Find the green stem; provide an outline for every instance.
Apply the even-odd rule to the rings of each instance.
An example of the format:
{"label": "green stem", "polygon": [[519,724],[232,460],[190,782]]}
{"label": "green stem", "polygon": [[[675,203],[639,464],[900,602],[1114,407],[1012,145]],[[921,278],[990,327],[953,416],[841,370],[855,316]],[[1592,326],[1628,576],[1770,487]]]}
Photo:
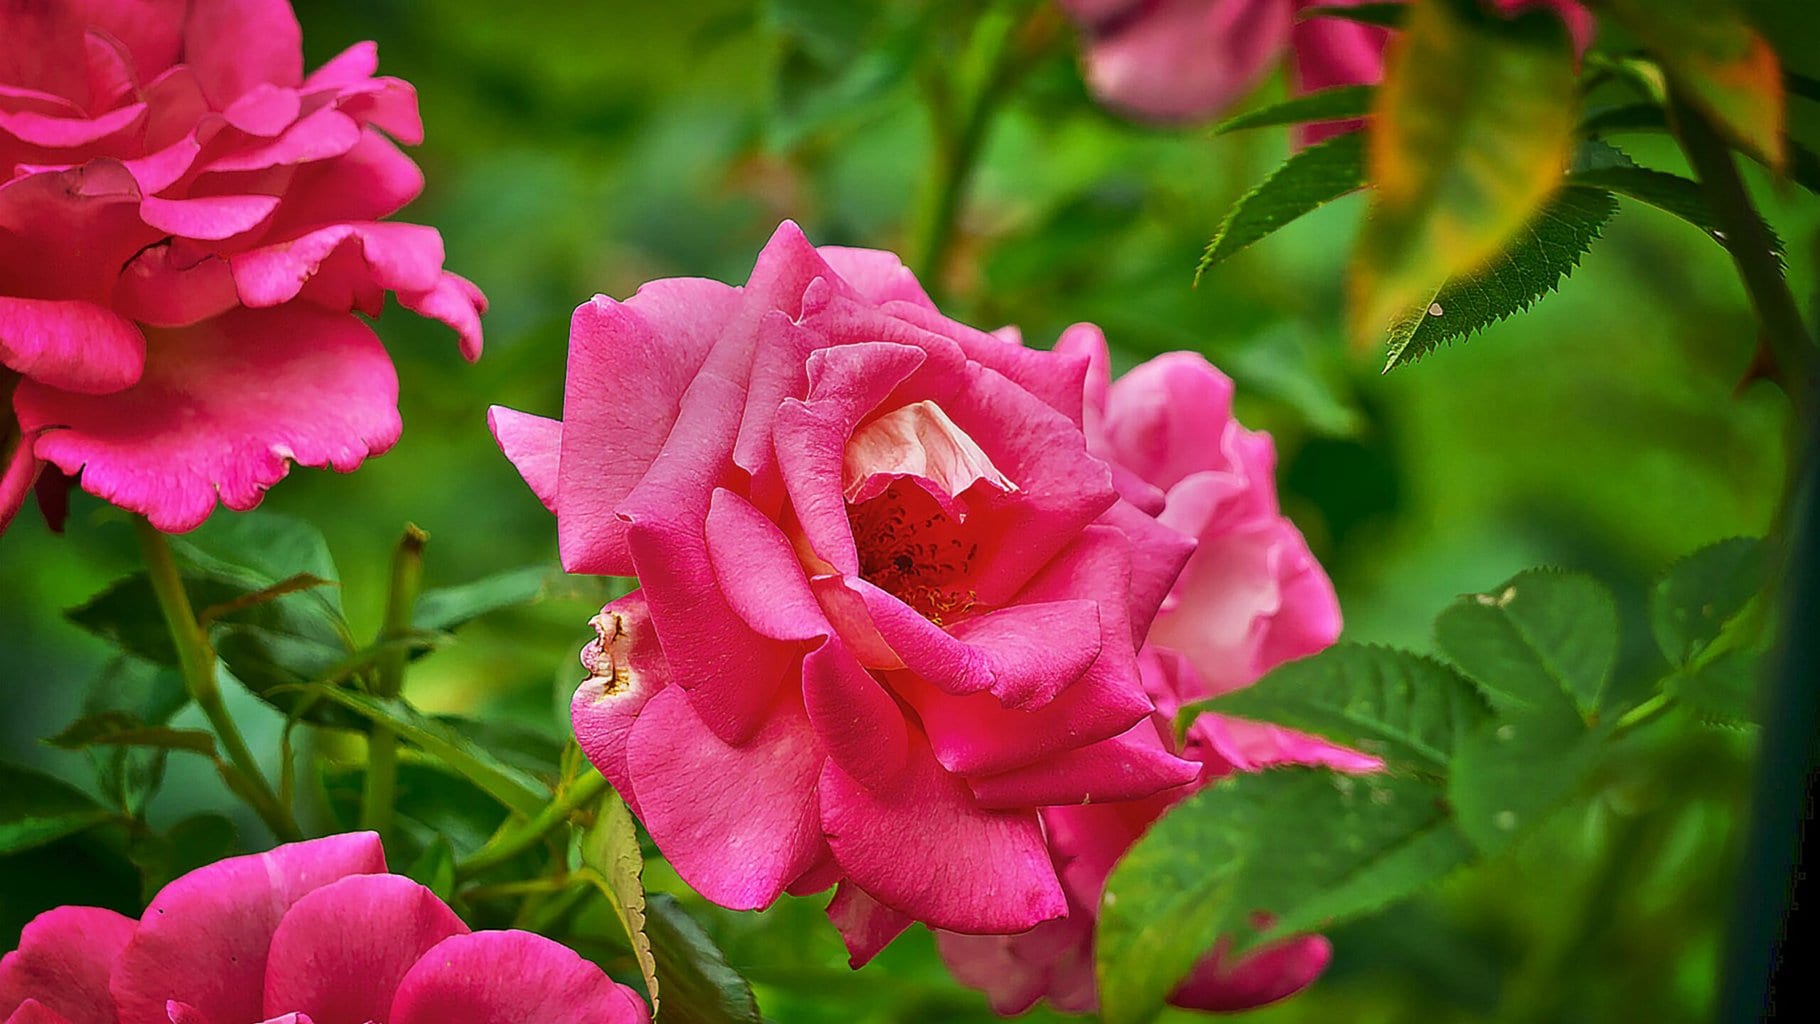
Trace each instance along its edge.
{"label": "green stem", "polygon": [[226,707],[219,688],[216,656],[196,618],[174,558],[163,533],[143,518],[135,518],[134,525],[153,589],[177,652],[179,669],[190,695],[210,722],[228,757],[226,768],[237,776],[239,784],[231,788],[244,797],[280,841],[296,841],[303,836],[289,809],[277,799]]}
{"label": "green stem", "polygon": [[[423,550],[429,535],[414,524],[408,524],[392,556],[390,584],[383,626],[376,644],[399,639],[411,630],[416,601],[421,586]],[[368,755],[362,805],[362,827],[377,832],[384,838],[392,830],[397,780],[397,735],[389,728],[375,721],[368,734]],[[375,695],[388,700],[401,695],[409,650],[401,645],[383,655],[377,662],[374,683]]]}
{"label": "green stem", "polygon": [[574,811],[598,798],[608,787],[605,777],[590,769],[574,781],[537,815],[518,828],[499,836],[457,867],[457,877],[468,878],[504,863],[535,846],[550,832],[565,822]]}
{"label": "green stem", "polygon": [[[1021,20],[1013,5],[1000,5],[982,14],[970,48],[969,65],[979,70],[974,87],[963,100],[965,106],[957,123],[955,117],[934,116],[934,150],[930,179],[912,221],[910,265],[928,291],[938,294],[944,276],[959,216],[1000,103],[1018,70],[1013,43]],[[938,92],[931,97],[932,115],[952,110],[951,95]],[[934,91],[946,88],[945,80],[936,77],[929,85]]]}
{"label": "green stem", "polygon": [[1766,368],[1767,375],[1787,393],[1799,417],[1806,417],[1815,393],[1817,363],[1812,341],[1774,253],[1774,244],[1739,175],[1732,152],[1705,115],[1680,95],[1670,92],[1670,115],[1682,148],[1694,170],[1759,319],[1762,340],[1775,364]]}

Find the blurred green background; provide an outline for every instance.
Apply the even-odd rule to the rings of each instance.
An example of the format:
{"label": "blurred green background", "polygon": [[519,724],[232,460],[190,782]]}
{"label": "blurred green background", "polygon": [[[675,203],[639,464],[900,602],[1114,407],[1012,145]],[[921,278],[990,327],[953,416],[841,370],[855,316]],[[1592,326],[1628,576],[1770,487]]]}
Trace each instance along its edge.
{"label": "blurred green background", "polygon": [[[1201,350],[1238,381],[1240,417],[1277,438],[1283,501],[1338,584],[1350,638],[1427,648],[1430,618],[1451,599],[1541,563],[1588,569],[1616,587],[1627,622],[1625,672],[1640,679],[1652,671],[1641,594],[1668,561],[1721,537],[1763,534],[1781,493],[1788,408],[1766,385],[1732,393],[1753,352],[1753,322],[1726,255],[1712,240],[1653,210],[1627,205],[1571,279],[1528,314],[1389,376],[1341,342],[1343,264],[1363,203],[1354,197],[1306,218],[1190,287],[1195,260],[1227,206],[1287,154],[1285,134],[1147,130],[1098,111],[1085,95],[1067,32],[1060,27],[1048,54],[1019,82],[990,134],[941,289],[949,313],[986,328],[1014,322],[1038,345],[1079,319],[1103,325],[1123,366],[1171,349]],[[553,523],[494,447],[484,423],[488,403],[558,414],[569,310],[597,291],[623,297],[652,277],[695,274],[739,282],[780,218],[797,219],[817,242],[899,247],[931,164],[930,126],[916,77],[949,73],[968,4],[494,3],[487,0],[298,0],[311,65],[364,38],[380,42],[381,68],[418,86],[429,137],[417,152],[429,189],[404,216],[442,229],[451,268],[479,282],[492,300],[485,357],[469,367],[445,331],[393,308],[378,324],[399,365],[406,432],[396,449],[350,476],[301,469],[273,490],[264,507],[317,523],[334,549],[352,622],[377,629],[390,549],[407,520],[428,529],[430,586],[555,559]],[[1460,875],[1439,892],[1334,933],[1334,968],[1307,995],[1251,1016],[1263,1021],[1696,1021],[1709,1007],[1753,738],[1672,716],[1631,738],[1594,793],[1509,856]],[[92,786],[90,758],[39,742],[69,722],[109,654],[61,613],[136,564],[130,531],[116,512],[78,494],[66,536],[54,538],[29,509],[0,542],[0,648],[8,709],[0,718],[0,757]],[[867,971],[852,976],[815,898],[755,918],[689,904],[756,984],[766,1017],[781,1021],[961,1020],[987,1016],[982,1000],[946,981],[926,932],[912,931]],[[562,599],[489,618],[416,666],[409,690],[419,704],[560,734],[592,603]],[[123,899],[67,848],[1,865],[0,939],[47,901]],[[1798,292],[1811,294],[1820,207],[1757,177],[1758,195],[1784,239]],[[210,771],[174,760],[153,823],[231,804]],[[1685,167],[1661,139],[1621,140],[1638,160],[1675,171]],[[257,747],[272,745],[277,716],[241,699]],[[239,816],[242,845],[268,841],[254,821]]]}

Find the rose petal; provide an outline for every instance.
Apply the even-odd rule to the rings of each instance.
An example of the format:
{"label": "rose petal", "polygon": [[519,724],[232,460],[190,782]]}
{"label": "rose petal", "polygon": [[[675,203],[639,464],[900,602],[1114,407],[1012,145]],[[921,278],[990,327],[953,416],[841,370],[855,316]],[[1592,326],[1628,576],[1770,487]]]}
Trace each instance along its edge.
{"label": "rose petal", "polygon": [[646,702],[669,684],[669,669],[651,622],[642,591],[635,591],[605,606],[593,621],[599,637],[583,651],[583,663],[591,675],[575,692],[571,706],[571,721],[580,747],[636,813],[639,806],[626,758],[630,732]]}
{"label": "rose petal", "polygon": [[519,1024],[648,1024],[649,1014],[642,1001],[631,990],[614,982],[600,968],[557,942],[525,931],[486,931],[451,937],[429,950],[403,979],[386,1020],[387,1024]]}
{"label": "rose petal", "polygon": [[64,906],[39,914],[21,931],[18,948],[0,959],[0,1014],[12,1013],[30,1000],[38,1002],[40,1019],[50,1012],[72,1024],[115,1024],[114,1006],[108,987],[109,972],[133,935],[137,922],[112,911],[90,907]]}
{"label": "rose petal", "polygon": [[163,531],[178,532],[199,526],[219,501],[239,511],[256,506],[265,489],[285,475],[291,462],[350,471],[368,456],[387,450],[398,438],[397,380],[387,354],[370,329],[354,317],[297,305],[271,310],[240,310],[189,328],[155,332],[144,375],[134,387],[111,395],[90,397],[68,394],[26,380],[14,399],[23,429],[43,432],[37,443],[38,456],[81,478],[84,490],[146,516]]}
{"label": "rose petal", "polygon": [[400,305],[409,310],[442,322],[454,329],[458,335],[462,355],[471,363],[479,358],[484,344],[480,316],[489,307],[486,298],[475,285],[456,274],[445,271],[438,276],[436,285],[427,291],[399,290],[398,295]]}
{"label": "rose petal", "polygon": [[850,953],[849,966],[856,970],[869,962],[913,922],[909,916],[876,901],[851,882],[844,882],[839,885],[826,910],[828,916],[839,932]]}
{"label": "rose petal", "polygon": [[1263,947],[1229,966],[1225,962],[1228,958],[1217,952],[1202,960],[1169,998],[1176,1006],[1213,1012],[1233,1012],[1261,1006],[1280,1000],[1303,989],[1324,971],[1333,954],[1330,943],[1319,935],[1286,939]]}
{"label": "rose petal", "polygon": [[84,394],[104,394],[125,389],[139,380],[145,365],[146,341],[137,326],[104,307],[86,302],[9,298],[0,295],[0,364],[48,387]]}
{"label": "rose petal", "polygon": [[250,230],[269,216],[279,203],[278,197],[265,195],[222,195],[176,200],[149,196],[141,201],[140,211],[147,224],[174,236],[206,240],[226,239]]}
{"label": "rose petal", "polygon": [[1036,806],[1123,801],[1139,799],[1194,782],[1200,774],[1200,764],[1174,756],[1165,749],[1152,722],[1146,720],[1118,737],[1081,747],[1012,771],[994,775],[969,777],[968,783],[981,806],[1008,809]]}
{"label": "rose petal", "polygon": [[549,511],[556,512],[556,506],[562,421],[520,412],[501,406],[490,406],[488,412],[489,429],[505,457],[517,468],[529,487]]}
{"label": "rose petal", "polygon": [[195,71],[204,93],[216,109],[224,109],[242,95],[263,84],[295,88],[302,82],[301,30],[288,0],[192,0],[184,30],[184,58]]}

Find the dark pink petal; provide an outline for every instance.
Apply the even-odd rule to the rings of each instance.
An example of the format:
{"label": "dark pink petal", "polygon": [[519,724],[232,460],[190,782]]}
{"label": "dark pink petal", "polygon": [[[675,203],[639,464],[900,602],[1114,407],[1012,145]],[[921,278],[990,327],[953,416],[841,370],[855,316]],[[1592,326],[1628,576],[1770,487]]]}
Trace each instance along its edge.
{"label": "dark pink petal", "polygon": [[0,364],[48,387],[85,394],[105,394],[127,388],[141,377],[146,357],[146,341],[137,326],[104,307],[87,302],[22,299],[0,296]]}
{"label": "dark pink petal", "polygon": [[636,813],[639,806],[626,760],[630,732],[647,701],[669,684],[669,669],[648,612],[642,591],[635,591],[605,606],[592,622],[598,637],[585,648],[581,659],[591,675],[575,692],[571,706],[571,721],[580,747]]}
{"label": "dark pink petal", "polygon": [[488,302],[478,287],[455,273],[444,271],[438,276],[436,284],[426,291],[398,290],[399,302],[404,308],[442,322],[455,330],[460,340],[460,351],[469,362],[479,359],[484,344],[479,316],[487,310]]}
{"label": "dark pink petal", "polygon": [[122,271],[114,292],[113,305],[118,312],[151,327],[185,327],[225,313],[241,304],[228,260],[204,254],[192,262],[168,241],[142,250]]}
{"label": "dark pink petal", "polygon": [[601,969],[558,942],[524,931],[485,931],[448,938],[425,954],[401,982],[385,1024],[648,1024],[649,1012],[633,991],[612,981]]}
{"label": "dark pink petal", "polygon": [[425,183],[420,168],[390,140],[371,129],[364,130],[355,145],[342,155],[300,167],[272,220],[271,237],[290,237],[303,234],[325,224],[370,221],[389,217],[420,195]]}
{"label": "dark pink petal", "polygon": [[920,737],[913,737],[907,771],[895,788],[872,791],[830,760],[822,772],[820,788],[821,815],[828,842],[851,881],[885,904],[933,927],[971,933],[1017,932],[1066,913],[1065,903],[1035,813],[991,811],[979,806],[961,779],[943,770]]}
{"label": "dark pink petal", "polygon": [[26,380],[14,400],[24,430],[43,431],[36,448],[38,456],[81,478],[83,489],[129,510],[145,514],[162,530],[178,532],[199,526],[219,501],[239,511],[256,506],[265,489],[285,475],[291,462],[349,472],[368,456],[388,449],[398,438],[397,380],[388,355],[370,329],[354,317],[297,305],[270,310],[239,310],[189,328],[155,332],[143,378],[132,388],[112,395],[90,397],[69,394]]}
{"label": "dark pink petal", "polygon": [[201,147],[193,138],[186,136],[162,148],[123,164],[134,179],[143,195],[151,196],[173,185],[187,173],[201,151]]}
{"label": "dark pink petal", "polygon": [[424,133],[415,90],[408,82],[396,78],[384,77],[343,87],[337,101],[338,108],[362,125],[376,127],[406,145],[416,145],[423,141]]}
{"label": "dark pink petal", "polygon": [[1063,351],[1045,351],[1014,344],[915,306],[892,304],[885,312],[954,342],[969,359],[1007,378],[1079,427],[1082,422],[1083,384],[1087,363],[1076,355]]}
{"label": "dark pink petal", "polygon": [[839,932],[850,953],[849,966],[857,970],[869,962],[912,923],[912,918],[873,899],[848,880],[839,885],[826,910],[828,916]]}
{"label": "dark pink petal", "polygon": [[115,109],[96,118],[82,117],[63,118],[26,111],[16,113],[0,110],[0,130],[27,144],[48,149],[72,149],[94,145],[126,131],[138,124],[145,115],[146,107],[142,102]]}
{"label": "dark pink petal", "polygon": [[[1345,85],[1374,84],[1381,80],[1384,68],[1383,52],[1390,34],[1384,29],[1334,17],[1318,17],[1298,20],[1291,32],[1291,72],[1296,92],[1308,92]],[[1362,120],[1308,124],[1297,129],[1297,140],[1304,145],[1310,145],[1334,135],[1362,127]],[[1317,0],[1326,6],[1352,6],[1365,0]],[[1298,0],[1298,7],[1311,7],[1316,0]]]}
{"label": "dark pink petal", "polygon": [[363,133],[359,123],[338,109],[326,107],[305,115],[276,137],[268,140],[254,137],[222,154],[207,157],[200,168],[205,174],[262,170],[331,159],[349,153],[359,142]]}
{"label": "dark pink petal", "polygon": [[557,483],[563,421],[520,412],[501,406],[491,406],[487,414],[489,429],[505,457],[517,468],[534,494],[552,513],[556,512]]}
{"label": "dark pink petal", "polygon": [[266,195],[225,195],[182,199],[166,199],[149,196],[141,201],[140,212],[146,223],[170,235],[203,240],[221,240],[248,231],[266,219],[278,205],[279,197]]}
{"label": "dark pink petal", "polygon": [[795,695],[784,693],[765,713],[748,740],[737,746],[726,743],[695,714],[685,690],[671,686],[647,701],[631,730],[627,763],[637,796],[639,816],[680,875],[708,899],[736,910],[768,907],[790,883],[814,865],[823,849],[815,787],[825,756]]}
{"label": "dark pink petal", "polygon": [[[444,255],[441,237],[432,227],[388,222],[328,226],[288,241],[238,254],[230,260],[238,292],[249,307],[259,308],[286,303],[311,288],[310,298],[333,308],[340,297],[354,294],[361,286],[402,291],[428,291],[438,285]],[[326,262],[344,247],[359,259],[324,270]],[[350,300],[342,309],[353,308]]]}
{"label": "dark pink petal", "polygon": [[778,641],[818,641],[833,632],[809,586],[793,548],[776,523],[759,512],[745,497],[724,488],[714,489],[704,527],[708,555],[713,563],[715,578],[730,608],[760,635]]}
{"label": "dark pink petal", "polygon": [[1122,498],[1103,517],[1102,522],[1117,528],[1129,541],[1131,552],[1131,582],[1129,610],[1134,644],[1141,646],[1145,641],[1157,612],[1161,608],[1198,544],[1195,538],[1160,522]]}
{"label": "dark pink petal", "polygon": [[[5,1024],[76,1024],[47,1007],[35,999],[28,999],[18,1006],[16,1010],[5,1019]],[[103,1024],[113,1024],[111,1017],[103,1019]]]}
{"label": "dark pink petal", "polygon": [[387,867],[377,834],[356,833],[285,845],[262,854],[230,858],[191,872],[168,885],[150,903],[132,940],[122,952],[111,977],[111,990],[122,1022],[154,1021],[166,1017],[166,1001],[175,992],[211,1022],[261,1021],[267,956],[273,934],[288,909],[308,893],[350,875],[383,873]]}
{"label": "dark pink petal", "polygon": [[1305,936],[1288,939],[1266,946],[1230,965],[1224,963],[1228,958],[1217,951],[1202,961],[1170,998],[1171,1003],[1186,1008],[1216,1012],[1231,1012],[1249,1009],[1280,1000],[1306,987],[1325,970],[1332,953],[1330,942],[1319,936]]}
{"label": "dark pink petal", "polygon": [[1200,775],[1200,764],[1173,755],[1165,749],[1153,724],[1145,720],[1123,735],[1069,751],[1025,767],[994,775],[969,777],[968,783],[981,806],[1009,809],[1038,806],[1136,800],[1191,783]]}
{"label": "dark pink petal", "polygon": [[208,1016],[190,1004],[179,1000],[168,1000],[165,1005],[165,1013],[170,1024],[212,1024]]}
{"label": "dark pink petal", "polygon": [[158,240],[158,231],[143,224],[137,212],[141,193],[130,172],[116,161],[98,159],[68,171],[21,174],[0,186],[0,277],[6,280],[8,294],[26,297],[88,300],[106,304],[122,266],[141,248]]}
{"label": "dark pink petal", "polygon": [[4,445],[0,447],[0,511],[0,533],[4,532],[21,508],[39,476],[43,463],[33,455],[33,438],[18,436],[16,425],[8,424],[8,431],[3,437]]}
{"label": "dark pink petal", "polygon": [[[577,308],[572,321],[564,406],[566,423],[558,497],[558,534],[565,567],[574,572],[630,575],[634,569],[626,543],[627,524],[617,516],[617,508],[648,471],[678,420],[683,395],[708,355],[722,325],[738,306],[738,291],[716,282],[672,279],[648,284],[629,304],[599,297]],[[692,433],[696,444],[709,440]]]}
{"label": "dark pink petal", "polygon": [[909,735],[902,709],[874,677],[863,668],[838,638],[830,638],[824,645],[806,654],[802,667],[803,696],[808,717],[824,749],[849,775],[872,788],[885,788],[895,785],[907,765]]}
{"label": "dark pink petal", "polygon": [[226,108],[223,114],[228,124],[245,133],[267,138],[275,136],[294,123],[301,113],[301,100],[297,89],[262,84],[243,94]]}
{"label": "dark pink petal", "polygon": [[114,1008],[107,984],[111,969],[133,935],[137,922],[112,911],[90,907],[64,906],[42,913],[23,928],[17,949],[0,958],[0,1014],[12,1013],[29,1000],[37,1001],[41,1013],[52,1011],[71,1024],[115,1024]]}
{"label": "dark pink petal", "polygon": [[184,57],[195,70],[204,92],[214,109],[223,110],[242,95],[263,84],[294,87],[302,82],[301,30],[288,0],[192,0],[185,26]]}
{"label": "dark pink petal", "polygon": [[302,84],[305,92],[341,87],[356,83],[375,74],[378,66],[377,44],[371,41],[363,41],[352,45],[307,76]]}
{"label": "dark pink petal", "polygon": [[305,1012],[318,1024],[361,1024],[385,1020],[400,982],[421,956],[443,939],[468,932],[467,926],[430,890],[402,875],[373,874],[345,877],[305,895],[288,909],[272,936],[264,980],[264,1012],[269,1015],[290,1012]]}

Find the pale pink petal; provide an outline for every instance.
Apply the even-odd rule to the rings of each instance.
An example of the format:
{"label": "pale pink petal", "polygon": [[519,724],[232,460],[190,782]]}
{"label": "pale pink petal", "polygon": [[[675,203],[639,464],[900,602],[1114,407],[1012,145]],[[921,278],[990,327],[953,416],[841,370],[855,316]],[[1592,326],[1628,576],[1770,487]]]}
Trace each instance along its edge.
{"label": "pale pink petal", "polygon": [[590,676],[577,690],[571,703],[571,721],[580,747],[636,813],[639,805],[626,758],[630,732],[645,704],[669,684],[669,670],[655,630],[651,626],[643,592],[636,591],[605,606],[592,622],[598,637],[583,650],[582,661]]}
{"label": "pale pink petal", "polygon": [[1291,5],[1283,0],[1158,0],[1141,13],[1114,21],[1108,32],[1090,37],[1085,46],[1086,78],[1095,96],[1114,109],[1131,116],[1162,121],[1195,120],[1213,115],[1244,96],[1279,58],[1288,43],[1291,26]]}
{"label": "pale pink petal", "polygon": [[1071,904],[1068,918],[1044,922],[1032,930],[1014,935],[967,935],[951,932],[937,932],[938,951],[957,981],[984,992],[994,1011],[1005,1016],[1019,1015],[1045,997],[1053,1009],[1064,1013],[1089,1014],[1097,1008],[1092,959],[1092,911]]}
{"label": "pale pink petal", "polygon": [[485,931],[448,938],[425,953],[400,984],[385,1024],[569,1024],[649,1024],[649,1011],[633,991],[613,981],[597,966],[555,941],[525,931]]}
{"label": "pale pink petal", "polygon": [[0,296],[0,364],[50,388],[85,394],[104,394],[128,388],[141,377],[146,357],[146,340],[136,325],[104,307],[86,302],[12,298]]}
{"label": "pale pink petal", "polygon": [[185,24],[184,57],[196,72],[204,92],[215,109],[224,109],[235,100],[263,83],[294,88],[302,83],[301,30],[288,0],[193,0]]}
{"label": "pale pink petal", "polygon": [[53,1011],[70,1024],[116,1024],[113,1003],[107,984],[111,969],[133,935],[137,922],[112,911],[92,907],[64,906],[39,914],[21,931],[18,948],[0,958],[0,1014],[12,1013],[28,1000],[36,1000],[42,1011]]}
{"label": "pale pink petal", "polygon": [[[1384,67],[1383,51],[1390,35],[1387,30],[1335,17],[1317,17],[1298,20],[1291,33],[1291,73],[1296,92],[1308,92],[1345,85],[1375,84],[1382,79]],[[1362,127],[1362,120],[1309,124],[1298,129],[1297,138],[1305,146],[1337,134]],[[1353,6],[1366,0],[1318,0],[1319,4],[1327,6]],[[1314,7],[1316,0],[1297,0],[1300,8]]]}
{"label": "pale pink petal", "polygon": [[39,457],[80,478],[84,490],[146,516],[163,531],[178,532],[199,526],[219,501],[240,511],[257,505],[265,489],[285,475],[291,462],[351,471],[369,455],[387,450],[398,438],[397,380],[388,356],[371,330],[353,316],[293,305],[272,310],[240,310],[189,328],[155,332],[144,375],[133,388],[107,396],[77,396],[24,381],[14,400],[23,429],[43,432],[35,447]]}
{"label": "pale pink petal", "polygon": [[830,761],[822,773],[819,787],[822,819],[830,847],[852,882],[881,902],[933,927],[971,933],[1017,932],[1066,913],[1065,902],[1034,812],[997,812],[980,807],[961,779],[943,770],[920,737],[912,737],[908,768],[896,787],[882,791],[871,790]]}
{"label": "pale pink petal", "polygon": [[400,982],[420,957],[443,939],[468,932],[467,926],[430,890],[402,875],[368,874],[345,877],[306,894],[288,909],[271,937],[264,982],[264,1012],[269,1015],[291,1012],[307,1013],[316,1024],[361,1024],[385,1020]]}
{"label": "pale pink petal", "polygon": [[709,900],[738,910],[768,907],[790,883],[815,864],[823,847],[816,800],[816,784],[825,756],[795,695],[785,693],[763,716],[748,740],[736,747],[725,742],[694,713],[685,690],[675,686],[657,693],[645,704],[631,730],[626,759],[637,797],[639,816],[679,874]]}
{"label": "pale pink petal", "polygon": [[529,487],[547,509],[554,513],[556,505],[562,427],[562,421],[520,412],[501,406],[490,406],[487,416],[489,429],[505,457],[517,468]]}
{"label": "pale pink petal", "polygon": [[873,899],[852,882],[841,882],[826,909],[827,915],[839,932],[850,953],[849,965],[857,970],[869,962],[912,923],[912,918]]}
{"label": "pale pink petal", "polygon": [[1221,443],[1231,424],[1232,381],[1196,353],[1176,352],[1157,357],[1131,370],[1110,386],[1105,424],[1107,442],[1114,459],[1165,492],[1196,471],[1229,469]]}
{"label": "pale pink petal", "polygon": [[[1217,756],[1220,761],[1239,771],[1256,771],[1282,764],[1318,765],[1348,773],[1367,773],[1383,770],[1381,759],[1277,726],[1214,714],[1202,714],[1189,729],[1190,748],[1198,747]],[[1190,749],[1195,756],[1207,756]]]}
{"label": "pale pink petal", "polygon": [[890,478],[913,476],[935,485],[937,498],[957,498],[978,483],[1006,493],[1016,490],[1016,484],[999,472],[985,453],[935,403],[925,400],[905,405],[870,420],[848,438],[843,455],[843,494],[849,503],[859,503],[883,491]]}
{"label": "pale pink petal", "polygon": [[818,246],[815,251],[840,278],[870,302],[881,304],[894,301],[909,302],[935,312],[936,307],[914,275],[894,253],[880,250],[834,246]]}
{"label": "pale pink petal", "polygon": [[350,875],[383,873],[387,868],[377,834],[353,833],[286,845],[262,854],[229,858],[190,873],[167,885],[150,903],[133,938],[120,955],[109,984],[122,1021],[155,1021],[165,1016],[166,1001],[175,992],[211,1022],[261,1021],[267,956],[273,933],[289,908],[308,893]]}

